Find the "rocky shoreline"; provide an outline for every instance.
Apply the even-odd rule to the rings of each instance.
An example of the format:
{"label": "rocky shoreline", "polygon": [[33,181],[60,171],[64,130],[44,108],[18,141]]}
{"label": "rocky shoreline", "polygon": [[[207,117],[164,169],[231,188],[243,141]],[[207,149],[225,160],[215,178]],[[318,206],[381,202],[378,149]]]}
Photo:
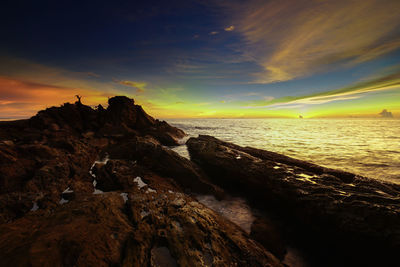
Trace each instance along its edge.
{"label": "rocky shoreline", "polygon": [[[400,186],[382,182],[327,168],[267,151],[234,145],[208,136],[191,137],[187,142],[191,160],[182,157],[167,147],[179,145],[179,140],[186,136],[183,131],[151,117],[131,99],[121,96],[109,98],[107,110],[100,105],[94,109],[79,102],[46,109],[30,119],[10,122],[0,122],[0,266],[300,266],[287,258],[291,247],[296,247],[303,253],[308,266],[350,266],[376,264],[395,267],[397,251],[400,247]],[[232,197],[237,197],[256,212],[245,228],[222,210],[214,205],[230,205]],[[232,208],[229,212],[241,209],[240,205]]]}

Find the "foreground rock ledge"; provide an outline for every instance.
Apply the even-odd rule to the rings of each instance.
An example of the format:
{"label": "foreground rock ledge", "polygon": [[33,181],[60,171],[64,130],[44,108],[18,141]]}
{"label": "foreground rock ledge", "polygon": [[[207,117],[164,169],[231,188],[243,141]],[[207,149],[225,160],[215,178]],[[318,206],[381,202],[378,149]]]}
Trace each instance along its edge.
{"label": "foreground rock ledge", "polygon": [[177,144],[179,139],[185,136],[184,132],[163,122],[156,120],[147,114],[129,98],[118,96],[109,99],[108,109],[98,106],[95,110],[79,102],[50,108],[27,120],[0,123],[0,266],[9,266],[283,266],[278,258],[236,225],[195,200],[191,194],[211,194],[217,197],[224,197],[224,191],[213,183],[197,164],[180,156],[164,146]]}
{"label": "foreground rock ledge", "polygon": [[201,166],[213,182],[225,189],[243,195],[265,211],[272,211],[280,216],[283,223],[294,228],[293,235],[297,235],[303,246],[308,246],[315,256],[325,257],[325,265],[338,261],[341,266],[346,265],[366,263],[386,264],[390,266],[397,261],[397,256],[400,249],[400,186],[392,184],[357,176],[353,174],[326,168],[275,153],[247,147],[242,147],[222,141],[210,136],[200,136],[196,138],[190,138],[187,142],[188,149],[192,160]]}

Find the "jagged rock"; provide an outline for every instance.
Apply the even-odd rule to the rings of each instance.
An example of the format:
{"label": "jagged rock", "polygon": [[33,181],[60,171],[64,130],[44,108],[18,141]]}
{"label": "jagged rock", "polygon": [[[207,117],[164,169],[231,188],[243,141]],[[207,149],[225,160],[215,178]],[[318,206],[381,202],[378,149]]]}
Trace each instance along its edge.
{"label": "jagged rock", "polygon": [[145,113],[143,109],[139,106],[134,104],[134,100],[123,96],[115,96],[117,97],[110,98],[108,102],[109,104],[105,114],[105,120],[115,125],[121,125],[123,124],[130,128],[135,129],[143,129],[154,125],[155,121],[152,117]]}
{"label": "jagged rock", "polygon": [[[323,257],[336,252],[336,257],[332,262],[339,262],[343,265],[358,263],[385,263],[390,264],[400,247],[400,186],[325,168],[302,161],[289,158],[279,154],[246,147],[245,148],[225,142],[209,136],[188,139],[187,144],[191,158],[202,167],[212,180],[223,188],[240,193],[265,210],[272,210],[280,216],[282,220],[296,229],[293,234],[303,238],[303,246],[309,246]],[[317,246],[322,242],[327,249]]]}
{"label": "jagged rock", "polygon": [[[185,193],[194,192],[211,194],[223,198],[224,192],[210,181],[197,165],[161,145],[178,144],[178,139],[185,135],[183,131],[152,118],[131,99],[124,97],[110,98],[108,108],[93,109],[79,102],[47,109],[28,120],[0,123],[0,263],[5,266],[154,266],[158,264],[186,266],[242,266],[248,264],[252,266],[282,266],[279,260],[260,244],[253,240],[236,225],[210,210]],[[108,153],[111,159],[102,159]]]}
{"label": "jagged rock", "polygon": [[104,113],[104,117],[103,119],[106,127],[100,130],[106,133],[134,133],[140,132],[145,135],[148,134],[154,137],[165,145],[176,145],[179,139],[185,136],[185,133],[181,130],[171,126],[167,123],[156,120],[145,112],[141,106],[134,104],[134,100],[123,96],[117,96],[109,99],[109,105],[107,109]]}
{"label": "jagged rock", "polygon": [[182,157],[175,152],[156,143],[143,138],[133,138],[125,143],[121,143],[114,146],[110,146],[107,150],[111,157],[112,158],[136,160],[141,165],[154,172],[167,177],[171,177],[181,185],[186,188],[193,190],[200,193],[206,193],[221,196],[222,192],[219,188],[209,182],[207,177],[199,167],[188,159]]}
{"label": "jagged rock", "polygon": [[[211,210],[180,191],[180,187],[175,185],[173,180],[154,175],[139,168],[132,168],[132,162],[120,160],[116,161],[110,160],[108,164],[100,166],[105,172],[99,171],[96,177],[101,180],[104,172],[115,173],[122,184],[119,191],[95,194],[76,191],[75,198],[61,202],[50,214],[41,208],[30,212],[23,217],[7,224],[0,225],[0,257],[4,266],[109,266],[120,264],[124,266],[147,266],[161,262],[167,266],[174,263],[178,266],[282,266],[278,259],[256,242],[252,241],[246,233],[237,226],[216,214]],[[136,175],[146,174],[141,178]]]}
{"label": "jagged rock", "polygon": [[[160,266],[174,266],[282,266],[277,259],[260,245],[248,238],[247,234],[237,226],[217,215],[206,207],[183,194],[166,192],[165,194],[154,194],[130,195],[130,204],[132,211],[132,220],[137,226],[135,234],[128,239],[125,254],[130,256],[124,259],[123,264],[131,266],[147,266],[150,260],[154,265],[155,250],[164,250],[170,260]],[[151,259],[147,258],[150,250]]]}
{"label": "jagged rock", "polygon": [[121,252],[128,234],[132,231],[132,227],[127,216],[123,211],[124,207],[124,201],[118,193],[109,193],[101,195],[89,195],[62,205],[58,206],[54,213],[47,213],[41,210],[33,211],[27,215],[11,223],[0,225],[0,251],[1,265],[6,266],[111,266],[119,264],[121,259]]}
{"label": "jagged rock", "polygon": [[93,132],[99,136],[116,137],[120,137],[136,135],[150,135],[154,137],[164,145],[178,145],[178,140],[184,137],[185,133],[181,130],[163,121],[158,121],[146,113],[141,106],[134,104],[134,100],[123,96],[116,96],[109,99],[109,105],[107,109],[101,108],[93,109],[90,107],[78,102],[74,104],[66,103],[60,107],[52,107],[42,111],[28,120],[24,120],[12,122],[0,122],[0,141],[13,141],[9,138],[27,142],[46,140],[47,137],[57,137],[66,138],[71,136],[88,138],[94,137],[87,133]]}
{"label": "jagged rock", "polygon": [[123,265],[134,266],[147,266],[161,261],[163,266],[206,266],[280,266],[280,262],[260,245],[249,239],[247,234],[237,226],[219,216],[203,205],[181,192],[182,188],[174,179],[163,177],[153,173],[138,163],[125,160],[109,160],[106,165],[102,165],[96,175],[100,182],[106,176],[111,177],[119,183],[122,192],[126,192],[126,199],[131,221],[135,228],[134,232],[128,238],[124,253]]}

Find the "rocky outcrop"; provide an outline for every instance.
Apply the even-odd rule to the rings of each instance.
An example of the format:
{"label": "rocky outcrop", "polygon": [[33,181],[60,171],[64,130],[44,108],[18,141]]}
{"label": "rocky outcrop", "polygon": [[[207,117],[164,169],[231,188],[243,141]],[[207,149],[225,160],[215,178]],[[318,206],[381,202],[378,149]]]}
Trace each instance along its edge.
{"label": "rocky outcrop", "polygon": [[[96,193],[88,192],[72,185],[65,190],[57,206],[50,212],[40,208],[31,211],[21,218],[0,226],[0,257],[5,266],[112,266],[118,265],[129,266],[283,266],[276,257],[258,243],[250,239],[248,235],[236,225],[218,215],[183,192],[179,184],[171,178],[161,177],[137,163],[127,160],[109,160],[106,164],[98,163],[94,173],[98,182]],[[74,197],[68,200],[63,197],[74,192]]]}
{"label": "rocky outcrop", "polygon": [[210,136],[200,136],[188,140],[187,145],[192,160],[200,165],[209,176],[212,181],[227,190],[244,195],[255,205],[267,211],[274,211],[289,228],[294,229],[291,234],[299,239],[302,246],[310,248],[315,258],[315,253],[325,260],[325,265],[338,265],[369,264],[374,263],[389,266],[395,259],[396,251],[400,250],[400,186],[369,179],[351,174],[322,167],[274,153],[246,147],[242,147],[219,140]]}
{"label": "rocky outcrop", "polygon": [[109,193],[99,196],[90,194],[65,204],[59,205],[53,212],[49,213],[41,209],[31,212],[27,215],[11,223],[0,225],[0,257],[3,266],[107,266],[120,264],[121,254],[126,240],[132,231],[132,227],[127,216],[123,211],[124,207],[124,201],[118,193]]}
{"label": "rocky outcrop", "polygon": [[[107,110],[100,106],[95,110],[78,102],[48,109],[27,120],[0,123],[0,261],[2,266],[284,266],[275,255],[274,242],[269,242],[267,247],[256,241],[238,226],[197,201],[192,194],[206,194],[221,198],[225,196],[224,191],[212,182],[198,165],[180,156],[164,145],[174,145],[185,135],[183,131],[155,119],[145,113],[142,108],[126,97],[110,98]],[[267,239],[270,233],[264,231]]]}
{"label": "rocky outcrop", "polygon": [[160,175],[166,177],[171,177],[184,188],[188,190],[192,190],[196,193],[210,193],[219,197],[222,197],[223,193],[218,187],[208,181],[208,177],[204,173],[198,166],[191,161],[178,155],[176,152],[164,147],[149,139],[137,137],[139,138],[133,138],[128,141],[109,146],[106,150],[111,158],[121,159],[122,158],[132,160]]}
{"label": "rocky outcrop", "polygon": [[89,137],[95,135],[98,137],[129,137],[137,135],[143,136],[148,135],[152,136],[163,145],[179,145],[178,140],[184,137],[185,133],[181,130],[163,121],[156,120],[146,113],[141,106],[134,104],[134,100],[123,96],[117,96],[109,99],[109,106],[105,109],[99,105],[96,110],[79,102],[73,104],[67,103],[59,107],[52,107],[42,111],[30,119],[13,122],[4,122],[0,123],[0,138],[20,142],[46,141],[49,136],[62,138],[71,137]]}

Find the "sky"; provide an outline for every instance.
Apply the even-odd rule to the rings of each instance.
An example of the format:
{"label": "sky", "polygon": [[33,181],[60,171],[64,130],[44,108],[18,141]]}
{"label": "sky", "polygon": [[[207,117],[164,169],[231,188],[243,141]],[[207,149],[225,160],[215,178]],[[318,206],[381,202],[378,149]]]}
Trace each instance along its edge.
{"label": "sky", "polygon": [[74,102],[76,94],[83,95],[82,102],[89,105],[106,104],[109,96],[124,95],[134,98],[151,115],[158,118],[262,118],[285,117],[292,118],[369,117],[400,118],[400,0],[217,0],[121,1],[14,1],[3,2],[0,13],[0,120],[28,118],[39,110],[67,102]]}

